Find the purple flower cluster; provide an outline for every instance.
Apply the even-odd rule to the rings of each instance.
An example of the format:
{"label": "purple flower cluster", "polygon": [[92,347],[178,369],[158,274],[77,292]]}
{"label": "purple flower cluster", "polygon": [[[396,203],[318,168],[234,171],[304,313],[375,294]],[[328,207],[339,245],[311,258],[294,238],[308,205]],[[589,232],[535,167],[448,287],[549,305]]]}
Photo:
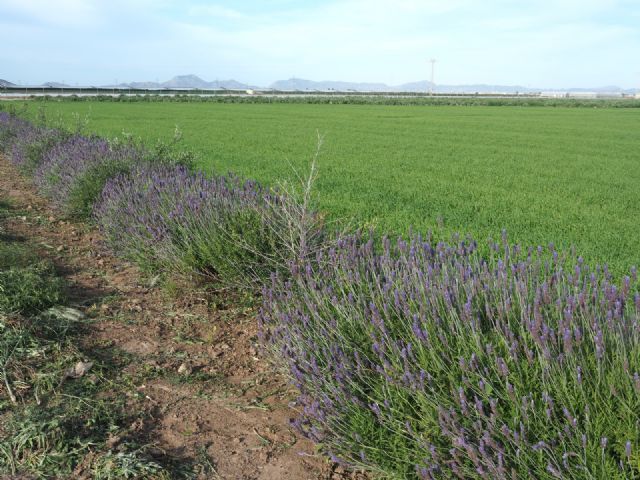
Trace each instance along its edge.
{"label": "purple flower cluster", "polygon": [[29,123],[5,111],[0,111],[0,150],[7,152],[11,147],[20,129],[26,128],[30,126]]}
{"label": "purple flower cluster", "polygon": [[175,152],[171,150],[172,144],[159,143],[150,149],[133,143],[117,144],[95,136],[90,137],[36,126],[14,115],[3,113],[0,117],[0,147],[9,150],[12,161],[33,175],[35,184],[57,206],[73,216],[86,217],[92,214],[115,251],[150,269],[181,270],[215,276],[225,283],[255,287],[255,283],[263,281],[274,270],[285,270],[287,262],[292,255],[283,243],[289,234],[282,231],[288,218],[275,214],[284,196],[267,192],[253,181],[244,182],[231,175],[210,178],[202,173],[193,173],[189,166],[194,156],[188,151]]}
{"label": "purple flower cluster", "polygon": [[37,126],[32,123],[6,112],[0,112],[0,149],[8,153],[10,159],[15,165],[31,174],[41,159],[43,153],[52,145],[63,138],[61,132],[55,129],[45,127]]}
{"label": "purple flower cluster", "polygon": [[65,209],[71,192],[77,185],[79,179],[96,169],[108,165],[133,165],[142,161],[144,154],[138,147],[131,145],[114,144],[105,139],[94,136],[89,137],[76,134],[56,144],[45,153],[41,162],[34,173],[34,182],[43,194],[50,198],[57,207]]}
{"label": "purple flower cluster", "polygon": [[232,176],[209,177],[201,173],[194,173],[182,166],[144,165],[127,175],[120,175],[108,181],[95,209],[95,218],[108,243],[113,250],[151,270],[184,270],[225,277],[250,276],[258,273],[259,267],[270,270],[268,259],[269,249],[274,246],[269,241],[270,232],[263,227],[261,208],[265,195],[260,186],[253,182],[243,182]]}
{"label": "purple flower cluster", "polygon": [[579,259],[562,261],[553,248],[523,250],[506,242],[492,245],[488,256],[481,254],[473,240],[439,243],[417,236],[376,247],[373,240],[356,235],[342,238],[334,249],[293,271],[290,279],[274,277],[265,292],[261,323],[266,342],[285,363],[300,394],[298,428],[341,462],[385,473],[395,478],[639,478],[640,433],[640,300],[636,270],[616,284],[605,268],[590,269]]}

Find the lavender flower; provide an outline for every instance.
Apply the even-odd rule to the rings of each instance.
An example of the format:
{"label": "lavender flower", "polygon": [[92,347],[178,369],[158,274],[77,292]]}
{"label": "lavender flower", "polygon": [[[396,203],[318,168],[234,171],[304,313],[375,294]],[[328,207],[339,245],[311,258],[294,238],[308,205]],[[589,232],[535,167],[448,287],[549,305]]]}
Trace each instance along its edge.
{"label": "lavender flower", "polygon": [[132,165],[141,163],[144,158],[144,152],[133,145],[121,144],[114,144],[104,139],[97,137],[87,137],[80,135],[73,135],[66,140],[58,143],[46,152],[42,161],[34,173],[34,182],[43,194],[51,199],[54,205],[63,210],[69,210],[70,197],[80,182],[88,180],[87,175],[96,175],[99,169],[105,170],[104,178],[100,179],[96,192],[88,199],[89,203],[86,207],[87,213],[91,212],[92,202],[101,191],[104,184],[109,176],[128,171]]}
{"label": "lavender flower", "polygon": [[265,206],[266,192],[253,181],[243,182],[232,176],[209,177],[201,173],[193,173],[184,166],[144,165],[129,173],[117,176],[108,181],[94,211],[94,218],[112,249],[121,255],[136,262],[146,269],[194,272],[228,282],[243,282],[244,286],[268,279],[271,271],[283,268],[281,255],[283,247],[278,237],[273,234],[279,225],[266,226],[272,220]]}
{"label": "lavender flower", "polygon": [[[634,425],[634,435],[640,437],[640,411],[626,407],[640,404],[640,395],[633,372],[640,371],[640,330],[634,299],[638,284],[614,285],[607,270],[592,270],[584,262],[568,259],[555,250],[530,255],[526,249],[496,246],[487,258],[469,238],[451,245],[418,236],[397,242],[384,241],[379,252],[361,235],[341,237],[329,255],[317,258],[299,271],[312,272],[278,278],[265,290],[261,319],[266,340],[283,364],[289,368],[303,404],[322,399],[312,414],[303,408],[301,422],[322,433],[323,443],[346,460],[401,478],[429,477],[431,465],[438,467],[436,478],[582,478],[585,467],[596,473],[617,462],[605,439],[621,436],[620,425]],[[438,449],[438,457],[424,460],[425,438]],[[630,479],[637,468],[627,463],[620,468]],[[358,428],[362,440],[353,444],[351,428]],[[602,437],[601,448],[585,439]],[[364,463],[359,455],[360,449],[368,452]],[[582,461],[570,461],[578,450]]]}

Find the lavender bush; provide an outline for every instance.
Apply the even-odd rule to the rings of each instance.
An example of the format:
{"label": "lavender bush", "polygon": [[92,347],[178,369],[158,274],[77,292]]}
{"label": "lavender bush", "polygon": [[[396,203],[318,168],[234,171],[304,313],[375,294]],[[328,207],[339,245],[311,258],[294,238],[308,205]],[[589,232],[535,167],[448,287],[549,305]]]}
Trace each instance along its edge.
{"label": "lavender bush", "polygon": [[71,215],[85,218],[91,215],[93,204],[100,194],[108,178],[127,172],[135,165],[143,161],[144,151],[131,144],[116,144],[100,137],[75,134],[64,141],[56,144],[46,152],[42,161],[34,174],[34,182],[45,196],[49,197],[56,206]]}
{"label": "lavender bush", "polygon": [[136,169],[129,175],[121,175],[108,181],[95,210],[95,219],[112,249],[149,270],[177,270],[199,273],[217,278],[223,282],[247,285],[269,277],[279,250],[278,241],[264,220],[266,191],[253,182],[241,182],[238,178],[221,176],[209,178],[202,173],[193,173],[184,166],[146,166]]}
{"label": "lavender bush", "polygon": [[0,148],[8,154],[10,160],[26,174],[32,175],[42,162],[47,151],[59,143],[64,141],[69,136],[68,132],[58,129],[49,127],[45,124],[37,125],[5,112],[0,112]]}
{"label": "lavender bush", "polygon": [[434,244],[430,238],[412,237],[410,241],[388,242],[377,252],[372,241],[358,235],[343,237],[335,248],[281,280],[276,274],[264,292],[263,335],[300,390],[298,428],[338,461],[396,478],[577,479],[640,479],[640,301],[635,270],[618,285],[613,282],[606,268],[589,269],[581,260],[564,259],[552,248],[523,251],[509,244],[493,245],[491,256],[482,258],[473,240]]}
{"label": "lavender bush", "polygon": [[[193,152],[174,149],[182,134],[177,129],[171,143],[159,142],[149,148],[128,139],[124,143],[37,127],[13,115],[3,115],[0,119],[0,132],[12,149],[11,156],[16,164],[30,163],[36,166],[34,181],[41,191],[68,214],[85,218],[95,210],[95,218],[115,250],[150,270],[180,270],[214,276],[224,283],[255,287],[255,283],[268,277],[272,270],[282,269],[295,258],[300,258],[300,250],[309,251],[309,245],[320,240],[313,216],[303,209],[300,221],[296,224],[296,217],[300,212],[285,195],[268,193],[253,182],[242,182],[233,176],[209,178],[201,173],[192,174]],[[35,144],[44,146],[33,151],[33,162],[23,160],[24,152]],[[303,241],[295,243],[294,235],[303,237]],[[94,203],[99,198],[99,205],[94,210]],[[294,234],[286,229],[297,228]]]}
{"label": "lavender bush", "polygon": [[0,151],[6,152],[11,146],[17,133],[19,126],[18,118],[6,111],[0,110]]}
{"label": "lavender bush", "polygon": [[62,129],[48,127],[45,114],[41,112],[39,126],[8,112],[0,112],[0,149],[7,152],[11,160],[26,173],[33,176],[35,184],[43,194],[51,199],[54,205],[69,215],[86,219],[90,217],[96,200],[109,178],[128,172],[135,166],[143,163],[185,165],[191,168],[195,156],[192,151],[175,148],[181,138],[181,132],[177,129],[171,142],[158,142],[150,147],[129,138],[111,141],[97,136],[86,136],[79,133],[84,125],[79,119],[75,133]]}

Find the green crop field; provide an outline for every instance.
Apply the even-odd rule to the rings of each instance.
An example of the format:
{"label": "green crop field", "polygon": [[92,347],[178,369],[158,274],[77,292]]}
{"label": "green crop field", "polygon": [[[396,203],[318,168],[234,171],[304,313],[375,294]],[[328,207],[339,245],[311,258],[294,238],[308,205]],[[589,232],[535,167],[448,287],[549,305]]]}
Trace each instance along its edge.
{"label": "green crop field", "polygon": [[419,232],[434,229],[443,236],[453,232],[468,233],[482,242],[506,229],[511,239],[527,246],[553,242],[562,249],[574,245],[589,263],[607,262],[619,273],[640,261],[640,109],[522,107],[269,104],[56,102],[46,103],[47,116],[73,122],[73,112],[89,118],[88,130],[110,136],[119,136],[124,131],[146,139],[171,138],[176,124],[184,132],[184,144],[199,152],[202,167],[217,172],[233,171],[269,184],[291,176],[291,167],[304,168],[315,149],[317,130],[325,139],[320,157],[317,190],[320,209],[334,219],[348,219],[390,234],[407,232],[410,226]]}

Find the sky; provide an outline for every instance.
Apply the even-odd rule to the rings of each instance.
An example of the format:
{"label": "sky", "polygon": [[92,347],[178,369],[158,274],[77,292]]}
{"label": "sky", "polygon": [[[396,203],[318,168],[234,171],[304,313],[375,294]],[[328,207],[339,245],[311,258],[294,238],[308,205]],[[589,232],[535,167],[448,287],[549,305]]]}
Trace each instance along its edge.
{"label": "sky", "polygon": [[640,0],[263,0],[175,1],[161,0],[0,0],[0,78],[17,83],[33,85],[53,80],[73,85],[100,85],[134,81],[165,81],[176,75],[195,74],[208,81],[234,79],[251,85],[266,86],[277,80],[294,77],[303,79],[378,82],[396,85],[430,78],[430,59],[435,58],[435,84],[486,84],[549,88],[589,87],[616,85],[625,88],[640,88]]}

